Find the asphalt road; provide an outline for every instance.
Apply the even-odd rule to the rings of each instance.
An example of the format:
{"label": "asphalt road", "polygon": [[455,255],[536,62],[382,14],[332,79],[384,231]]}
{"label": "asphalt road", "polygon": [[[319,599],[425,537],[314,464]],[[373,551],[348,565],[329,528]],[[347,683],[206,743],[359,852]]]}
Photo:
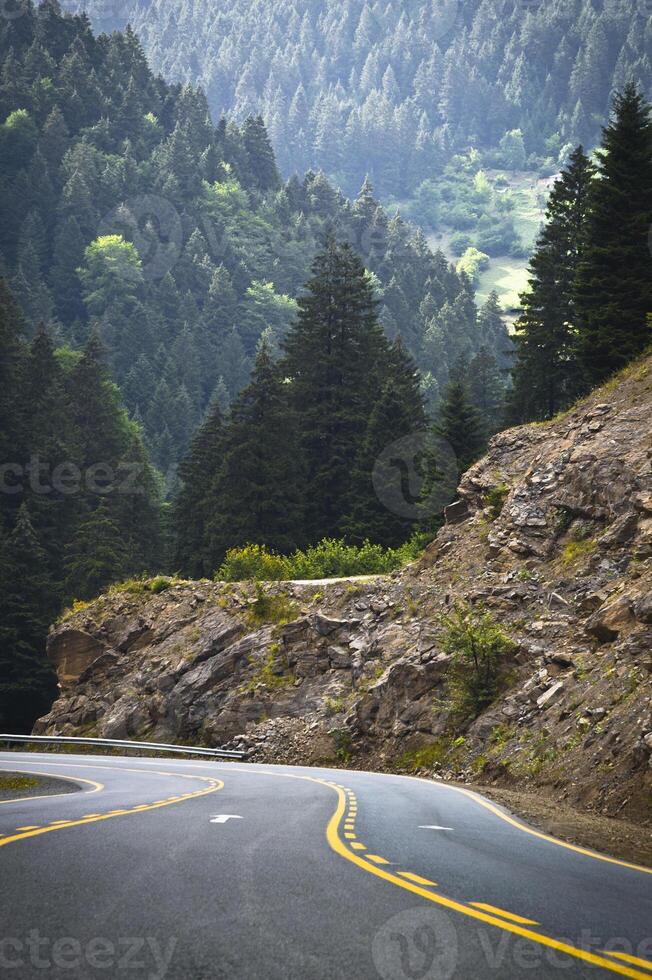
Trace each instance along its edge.
{"label": "asphalt road", "polygon": [[80,793],[0,802],[0,974],[3,978],[90,977],[266,980],[328,978],[403,980],[502,980],[618,976],[652,978],[652,872],[557,842],[532,830],[487,800],[460,789],[408,777],[331,770],[172,760],[2,752],[0,770],[18,769],[83,780]]}

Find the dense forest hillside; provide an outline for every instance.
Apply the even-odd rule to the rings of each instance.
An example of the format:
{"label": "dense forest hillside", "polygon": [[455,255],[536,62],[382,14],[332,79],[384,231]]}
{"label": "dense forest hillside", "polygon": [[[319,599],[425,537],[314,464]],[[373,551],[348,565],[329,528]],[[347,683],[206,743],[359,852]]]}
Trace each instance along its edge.
{"label": "dense forest hillside", "polygon": [[388,219],[367,181],[351,204],[317,172],[282,183],[262,120],[248,116],[239,127],[223,119],[214,126],[203,92],[189,85],[170,85],[152,74],[133,31],[95,38],[85,17],[62,16],[55,0],[48,1],[0,23],[0,51],[4,60],[0,96],[0,253],[3,269],[22,308],[32,337],[40,321],[48,323],[57,342],[79,347],[94,326],[108,351],[108,363],[131,415],[142,424],[148,449],[173,488],[175,468],[213,397],[225,408],[247,381],[261,334],[276,348],[296,314],[296,297],[309,275],[312,260],[328,229],[351,242],[372,273],[381,322],[390,338],[399,334],[422,370],[425,389],[432,406],[459,356],[470,358],[485,344],[505,363],[506,335],[493,300],[479,322],[470,281],[435,253],[399,218]]}
{"label": "dense forest hillside", "polygon": [[322,0],[318,3],[238,0],[223,6],[204,0],[123,0],[69,0],[68,9],[87,10],[96,28],[106,31],[132,23],[155,69],[182,83],[202,84],[214,113],[228,112],[239,120],[261,112],[268,127],[281,170],[286,173],[321,167],[351,194],[369,173],[382,196],[404,198],[451,160],[452,155],[473,148],[485,152],[486,164],[518,170],[546,167],[552,174],[577,142],[594,147],[614,91],[634,80],[646,94],[652,93],[652,19],[648,0],[425,0],[374,2],[367,0]]}
{"label": "dense forest hillside", "polygon": [[[275,362],[298,319],[315,256],[331,241],[353,291],[340,310],[357,310],[349,341],[365,389],[348,389],[342,406],[346,448],[335,438],[327,455],[312,453],[361,485],[363,452],[369,465],[385,439],[425,425],[424,403],[432,412],[454,374],[476,368],[478,409],[490,386],[500,407],[510,343],[494,297],[478,312],[469,276],[457,272],[399,217],[388,218],[366,180],[354,203],[346,200],[320,172],[282,182],[261,117],[213,123],[203,91],[154,77],[133,31],[95,37],[86,16],[62,14],[56,0],[46,0],[36,9],[29,3],[0,21],[0,341],[2,349],[0,406],[2,595],[0,603],[0,658],[3,669],[1,727],[22,727],[52,696],[52,679],[42,664],[46,629],[65,601],[84,599],[126,576],[204,561],[198,549],[184,541],[184,506],[204,544],[202,515],[208,512],[205,573],[212,574],[227,549],[253,538],[273,545],[263,508],[239,523],[228,508],[248,501],[240,486],[243,447],[273,449],[264,431],[256,429],[257,410],[285,392]],[[343,532],[396,544],[409,534],[411,521],[378,528],[376,498],[356,501],[352,481],[329,506],[348,501],[346,512],[324,518],[320,533]],[[201,442],[224,415],[232,484],[206,469]],[[173,557],[171,524],[162,502],[179,491],[178,464],[193,444],[183,472],[186,487],[174,510],[177,546]],[[339,377],[331,364],[324,375],[322,410],[311,414],[317,428],[326,420]],[[316,542],[305,515],[297,513],[285,545]],[[263,494],[276,485],[281,516],[286,506],[272,466],[257,489]],[[316,511],[325,510],[327,486],[316,468],[305,477],[317,482]],[[277,437],[288,432],[285,400],[267,430]],[[278,468],[297,451],[289,446],[271,461],[290,490],[293,475]],[[299,371],[311,351],[299,343],[292,369]],[[395,380],[412,401],[396,408]],[[254,383],[262,381],[264,391],[247,387],[255,361]],[[318,435],[298,432],[304,443]]]}

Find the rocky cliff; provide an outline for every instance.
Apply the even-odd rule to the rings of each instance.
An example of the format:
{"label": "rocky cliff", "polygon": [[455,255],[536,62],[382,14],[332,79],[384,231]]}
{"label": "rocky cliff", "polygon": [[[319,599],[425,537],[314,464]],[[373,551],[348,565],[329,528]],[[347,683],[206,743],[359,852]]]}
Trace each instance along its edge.
{"label": "rocky cliff", "polygon": [[[445,525],[420,562],[387,578],[323,583],[285,583],[263,587],[159,580],[113,591],[69,615],[51,630],[48,653],[58,668],[61,695],[34,731],[242,746],[253,759],[432,771],[477,782],[523,787],[602,813],[651,822],[652,688],[652,357],[639,363],[575,408],[551,423],[514,428],[494,437],[486,456],[466,473]],[[451,656],[442,649],[442,615],[460,600],[489,611],[515,643],[503,669],[501,694],[478,718],[461,722],[450,710]]]}

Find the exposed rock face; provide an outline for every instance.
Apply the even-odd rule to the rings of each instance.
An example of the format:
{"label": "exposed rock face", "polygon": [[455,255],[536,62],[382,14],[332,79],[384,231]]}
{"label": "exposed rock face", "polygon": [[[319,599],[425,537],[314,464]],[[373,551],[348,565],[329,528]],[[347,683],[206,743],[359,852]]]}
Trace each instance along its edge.
{"label": "exposed rock face", "polygon": [[[509,430],[495,437],[486,456],[465,474],[445,525],[420,562],[398,574],[365,582],[273,585],[269,590],[286,594],[296,609],[289,623],[251,626],[252,588],[202,582],[177,584],[157,595],[118,593],[101,598],[51,631],[49,652],[58,669],[62,692],[49,715],[37,722],[36,732],[79,733],[242,746],[255,759],[266,761],[323,762],[393,768],[407,766],[423,746],[432,746],[430,767],[457,778],[535,785],[555,797],[609,813],[650,820],[649,798],[652,785],[652,377],[650,360],[635,366],[618,386],[609,386],[557,421]],[[504,693],[476,719],[450,718],[450,657],[443,651],[441,615],[458,599],[489,610],[517,644],[504,668]]]}
{"label": "exposed rock face", "polygon": [[48,655],[56,668],[59,682],[63,686],[76,682],[88,666],[98,659],[105,650],[105,646],[99,638],[81,629],[71,628],[51,636],[48,646]]}

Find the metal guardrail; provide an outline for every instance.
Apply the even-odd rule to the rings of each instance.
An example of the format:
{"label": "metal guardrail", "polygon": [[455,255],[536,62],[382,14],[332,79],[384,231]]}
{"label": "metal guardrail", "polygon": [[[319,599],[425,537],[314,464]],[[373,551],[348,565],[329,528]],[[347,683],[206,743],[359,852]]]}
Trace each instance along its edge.
{"label": "metal guardrail", "polygon": [[0,734],[0,742],[12,743],[25,742],[39,744],[49,743],[54,744],[87,745],[99,747],[133,749],[149,751],[162,751],[182,754],[207,756],[212,757],[242,759],[246,753],[218,748],[214,749],[210,748],[173,745],[160,743],[65,736],[48,736]]}

